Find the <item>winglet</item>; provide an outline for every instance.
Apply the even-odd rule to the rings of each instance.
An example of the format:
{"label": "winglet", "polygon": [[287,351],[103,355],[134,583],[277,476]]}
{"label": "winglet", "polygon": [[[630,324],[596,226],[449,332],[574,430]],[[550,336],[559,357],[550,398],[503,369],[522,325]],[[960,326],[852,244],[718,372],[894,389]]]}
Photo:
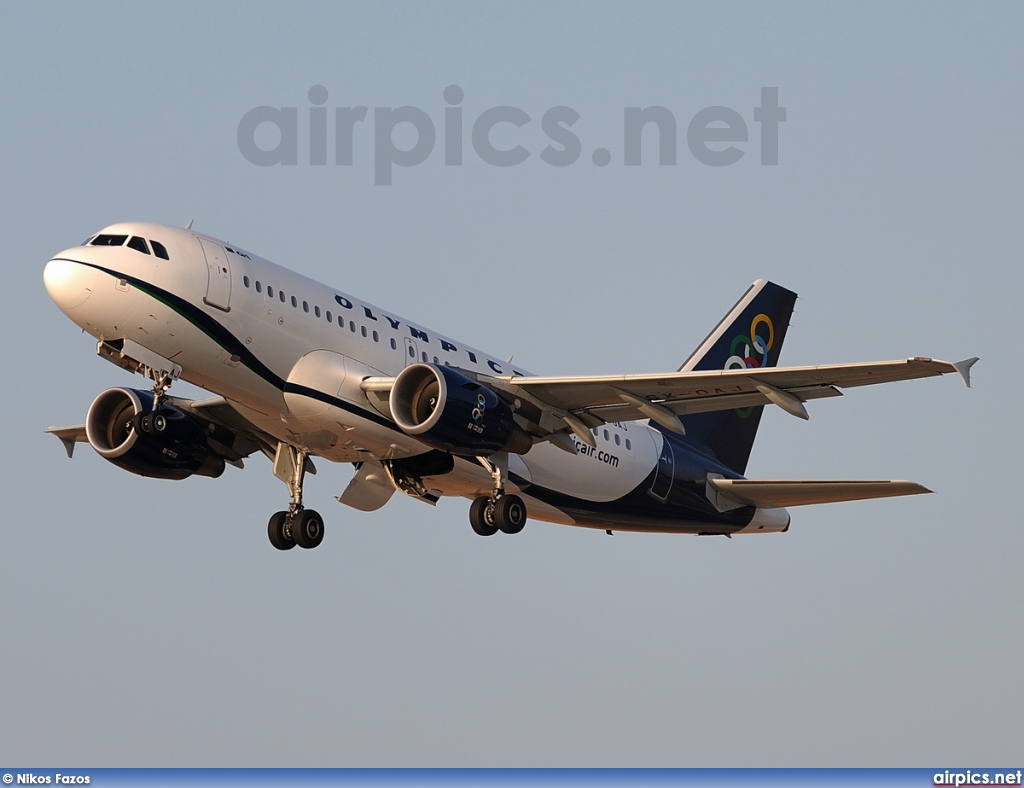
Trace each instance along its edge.
{"label": "winglet", "polygon": [[969,389],[971,387],[970,378],[970,368],[980,359],[977,357],[974,357],[951,364],[961,376]]}
{"label": "winglet", "polygon": [[61,441],[65,448],[67,455],[69,459],[73,458],[73,453],[75,445],[75,442],[73,438],[60,438]]}
{"label": "winglet", "polygon": [[59,428],[55,427],[47,428],[44,432],[55,435],[63,444],[68,457],[72,459],[75,443],[78,442],[88,442],[84,425],[79,426]]}

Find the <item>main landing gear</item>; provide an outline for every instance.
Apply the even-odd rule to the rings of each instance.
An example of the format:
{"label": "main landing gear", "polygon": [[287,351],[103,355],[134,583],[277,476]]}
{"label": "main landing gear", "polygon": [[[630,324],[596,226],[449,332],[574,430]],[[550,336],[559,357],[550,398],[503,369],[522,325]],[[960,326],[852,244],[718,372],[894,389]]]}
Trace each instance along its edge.
{"label": "main landing gear", "polygon": [[494,489],[490,495],[476,498],[471,505],[469,513],[470,524],[475,533],[481,536],[491,536],[500,531],[507,534],[516,534],[523,530],[527,519],[527,512],[525,504],[519,496],[514,494],[504,494],[504,482],[507,477],[507,453],[488,458],[479,457],[478,461],[490,472],[494,481]]}
{"label": "main landing gear", "polygon": [[322,542],[324,534],[324,523],[322,517],[316,511],[304,508],[302,504],[302,488],[308,460],[306,451],[293,446],[279,443],[274,462],[274,475],[286,483],[292,500],[287,511],[280,511],[271,516],[268,525],[268,534],[271,544],[279,550],[289,550],[297,545],[305,549],[313,549]]}

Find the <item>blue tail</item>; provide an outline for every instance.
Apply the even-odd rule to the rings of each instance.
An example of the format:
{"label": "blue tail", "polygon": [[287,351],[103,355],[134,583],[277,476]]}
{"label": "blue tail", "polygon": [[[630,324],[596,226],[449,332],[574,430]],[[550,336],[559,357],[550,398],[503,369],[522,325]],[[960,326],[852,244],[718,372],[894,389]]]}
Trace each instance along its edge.
{"label": "blue tail", "polygon": [[[679,371],[688,371],[770,367],[776,366],[797,297],[796,293],[765,280],[757,280],[681,367]],[[681,418],[686,431],[686,441],[711,451],[722,463],[740,474],[744,474],[764,406],[746,408],[687,415]]]}

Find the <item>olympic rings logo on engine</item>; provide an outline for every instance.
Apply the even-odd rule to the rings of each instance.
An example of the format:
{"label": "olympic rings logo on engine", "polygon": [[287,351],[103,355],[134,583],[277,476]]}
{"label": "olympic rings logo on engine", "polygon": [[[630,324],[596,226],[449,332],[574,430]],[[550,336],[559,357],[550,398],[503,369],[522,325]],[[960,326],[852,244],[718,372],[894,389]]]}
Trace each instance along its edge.
{"label": "olympic rings logo on engine", "polygon": [[477,406],[472,411],[471,415],[474,422],[479,422],[486,416],[486,399],[482,393],[478,393],[477,398]]}

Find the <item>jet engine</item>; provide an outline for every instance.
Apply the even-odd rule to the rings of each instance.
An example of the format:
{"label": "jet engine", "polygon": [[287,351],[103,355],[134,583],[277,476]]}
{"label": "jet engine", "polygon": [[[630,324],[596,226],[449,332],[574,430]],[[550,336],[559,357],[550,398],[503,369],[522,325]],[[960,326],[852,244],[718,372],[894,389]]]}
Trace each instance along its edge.
{"label": "jet engine", "polygon": [[153,392],[126,388],[112,388],[101,393],[90,406],[86,420],[86,435],[91,446],[103,457],[124,470],[146,477],[179,480],[195,474],[217,478],[224,471],[224,459],[211,451],[201,427],[182,411],[166,403],[155,408]]}
{"label": "jet engine", "polygon": [[389,407],[396,424],[405,432],[418,438],[434,448],[460,456],[486,456],[502,450],[523,455],[532,445],[532,437],[514,422],[511,408],[490,389],[450,367],[420,363],[407,366],[396,378],[389,397]]}

